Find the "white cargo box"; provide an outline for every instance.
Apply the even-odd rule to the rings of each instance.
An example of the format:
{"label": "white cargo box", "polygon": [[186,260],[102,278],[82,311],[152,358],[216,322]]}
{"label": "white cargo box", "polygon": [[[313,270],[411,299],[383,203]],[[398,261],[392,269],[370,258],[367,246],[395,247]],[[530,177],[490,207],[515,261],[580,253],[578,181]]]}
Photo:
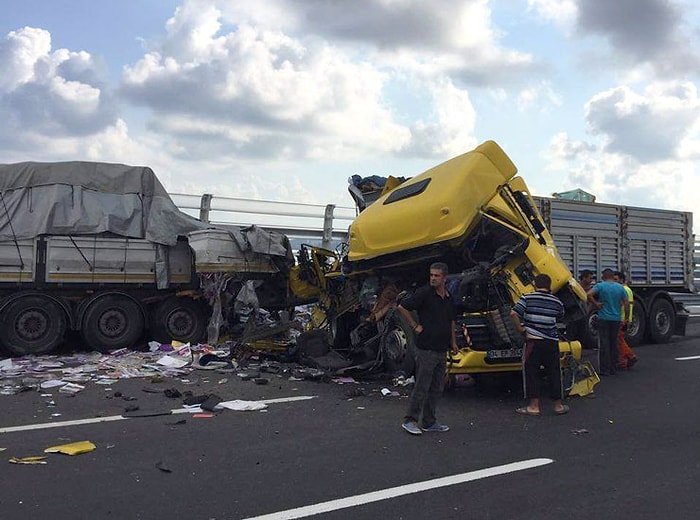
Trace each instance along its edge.
{"label": "white cargo box", "polygon": [[228,231],[217,229],[210,229],[192,232],[188,234],[189,245],[195,254],[195,267],[197,272],[218,272],[227,271],[234,272],[275,273],[279,271],[269,256],[256,253],[251,250],[243,250],[238,243]]}

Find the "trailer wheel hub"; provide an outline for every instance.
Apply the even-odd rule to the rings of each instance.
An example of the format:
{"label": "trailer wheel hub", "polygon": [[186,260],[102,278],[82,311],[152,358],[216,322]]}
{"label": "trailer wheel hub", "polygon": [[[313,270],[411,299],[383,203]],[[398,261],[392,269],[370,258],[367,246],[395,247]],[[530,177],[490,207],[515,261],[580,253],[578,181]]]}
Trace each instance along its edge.
{"label": "trailer wheel hub", "polygon": [[23,339],[29,341],[41,338],[45,333],[47,326],[47,318],[42,312],[36,309],[32,309],[21,314],[17,320],[15,329],[17,334]]}
{"label": "trailer wheel hub", "polygon": [[186,336],[190,334],[194,328],[194,321],[191,315],[186,310],[178,309],[170,314],[167,318],[167,329],[170,331],[175,333],[180,336]]}
{"label": "trailer wheel hub", "polygon": [[118,309],[110,309],[101,315],[99,321],[99,328],[103,335],[111,338],[115,338],[123,335],[126,329],[127,320],[123,313]]}

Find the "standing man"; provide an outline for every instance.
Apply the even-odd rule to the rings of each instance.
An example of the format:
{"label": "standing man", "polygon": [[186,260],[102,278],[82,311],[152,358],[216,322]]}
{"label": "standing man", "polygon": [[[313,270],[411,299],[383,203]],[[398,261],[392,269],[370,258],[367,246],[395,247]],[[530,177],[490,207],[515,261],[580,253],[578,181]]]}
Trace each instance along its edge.
{"label": "standing man", "polygon": [[537,416],[541,415],[540,394],[540,366],[544,367],[548,382],[549,392],[555,414],[562,415],[569,411],[569,407],[562,403],[562,390],[559,349],[559,339],[556,323],[564,314],[564,307],[561,301],[551,293],[551,278],[545,274],[539,274],[534,278],[535,291],[522,296],[510,312],[516,328],[527,337],[523,353],[523,374],[525,395],[529,401],[527,406],[516,409],[519,414]]}
{"label": "standing man", "polygon": [[629,303],[629,313],[625,314],[623,309],[621,309],[623,322],[626,322],[627,326],[623,323],[621,324],[618,337],[619,353],[618,368],[625,369],[630,369],[637,363],[638,359],[629,345],[626,340],[625,334],[627,327],[632,321],[634,301],[634,296],[633,292],[626,283],[626,276],[620,270],[614,274],[614,281],[622,285],[626,292]]}
{"label": "standing man", "polygon": [[[439,262],[431,264],[429,284],[420,288],[411,296],[402,300],[398,308],[415,333],[417,337],[415,382],[407,412],[402,424],[403,429],[414,435],[419,435],[423,432],[445,432],[449,430],[449,426],[436,422],[436,406],[443,390],[446,367],[446,354],[451,346],[453,353],[458,351],[455,333],[455,310],[452,299],[445,286],[448,272],[447,264]],[[417,311],[418,321],[414,319],[411,311]]]}
{"label": "standing man", "polygon": [[598,315],[598,326],[600,342],[600,373],[605,376],[616,374],[617,365],[619,354],[618,337],[621,324],[626,325],[626,318],[629,314],[629,301],[625,289],[618,283],[614,282],[614,272],[610,269],[605,269],[602,273],[603,281],[592,287],[588,292],[588,297],[599,310]]}

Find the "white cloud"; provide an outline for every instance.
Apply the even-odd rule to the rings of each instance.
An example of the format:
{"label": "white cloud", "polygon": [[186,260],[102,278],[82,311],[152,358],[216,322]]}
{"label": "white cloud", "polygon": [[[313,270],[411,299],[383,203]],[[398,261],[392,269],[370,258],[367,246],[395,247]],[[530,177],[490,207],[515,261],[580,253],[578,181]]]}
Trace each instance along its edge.
{"label": "white cloud", "polygon": [[688,82],[651,83],[640,95],[628,86],[619,86],[597,94],[586,104],[585,111],[586,118],[593,134],[602,134],[606,137],[605,152],[626,154],[642,163],[678,158],[680,144],[686,139],[691,138],[690,130],[700,121],[700,100],[695,85]]}
{"label": "white cloud", "polygon": [[518,110],[523,112],[534,107],[538,107],[544,112],[550,111],[552,106],[557,107],[563,105],[563,100],[561,95],[555,91],[550,81],[541,81],[539,84],[531,86],[519,92],[516,102]]}
{"label": "white cloud", "polygon": [[87,52],[72,52],[65,49],[51,50],[51,36],[46,30],[28,27],[10,32],[0,44],[0,113],[4,119],[0,132],[0,150],[23,149],[29,143],[45,137],[66,138],[72,136],[85,136],[101,131],[116,122],[116,108],[113,98],[105,87],[101,67]]}
{"label": "white cloud", "polygon": [[696,194],[700,188],[700,169],[696,166],[700,154],[700,103],[695,86],[688,82],[650,83],[640,94],[627,86],[619,86],[593,96],[586,106],[586,115],[593,137],[591,142],[573,140],[563,132],[551,139],[547,154],[550,171],[564,171],[568,179],[566,189],[579,187],[596,195],[599,201],[647,207],[657,207],[692,211],[700,219],[700,208]]}
{"label": "white cloud", "polygon": [[435,107],[432,122],[416,121],[411,127],[411,140],[403,150],[403,154],[409,156],[436,157],[445,159],[464,152],[477,144],[473,133],[476,120],[476,114],[467,91],[454,86],[448,78],[442,78],[427,85]]}
{"label": "white cloud", "polygon": [[[194,4],[187,4],[168,22],[169,34],[160,51],[152,51],[124,73],[122,91],[132,102],[149,107],[155,113],[152,127],[169,135],[193,157],[199,157],[216,149],[240,156],[297,157],[313,158],[320,154],[391,153],[403,147],[409,138],[408,130],[395,122],[383,98],[383,87],[387,78],[386,73],[366,62],[354,61],[345,53],[319,41],[304,42],[279,33],[241,24],[232,32],[217,37],[219,11],[215,9],[199,10],[189,19]],[[200,147],[204,138],[209,142],[208,149]]]}
{"label": "white cloud", "polygon": [[529,10],[533,11],[542,19],[553,23],[568,32],[572,29],[576,22],[578,15],[578,7],[575,0],[528,0],[528,6]]}

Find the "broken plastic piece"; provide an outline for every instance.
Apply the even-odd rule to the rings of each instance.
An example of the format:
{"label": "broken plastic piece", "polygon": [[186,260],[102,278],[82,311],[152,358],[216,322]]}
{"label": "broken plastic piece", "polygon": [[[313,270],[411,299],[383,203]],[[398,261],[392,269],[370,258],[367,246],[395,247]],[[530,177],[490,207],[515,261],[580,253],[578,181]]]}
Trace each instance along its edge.
{"label": "broken plastic piece", "polygon": [[169,410],[143,410],[138,409],[131,411],[126,411],[122,413],[122,417],[130,418],[143,417],[149,417],[167,415],[171,415],[173,411]]}
{"label": "broken plastic piece", "polygon": [[210,394],[205,401],[200,404],[201,410],[214,411],[215,407],[222,401],[222,398],[214,394]]}
{"label": "broken plastic piece", "polygon": [[44,460],[48,457],[44,456],[33,456],[29,457],[23,457],[19,458],[15,457],[11,457],[9,460],[10,463],[17,464],[28,464],[26,465],[35,464],[46,464],[48,463]]}
{"label": "broken plastic piece", "polygon": [[96,449],[96,445],[89,441],[79,441],[72,443],[50,447],[44,450],[45,453],[62,453],[68,455],[75,455],[90,452]]}
{"label": "broken plastic piece", "polygon": [[188,406],[199,405],[204,402],[206,401],[209,396],[208,394],[204,394],[202,395],[198,395],[187,397],[187,398],[183,400],[183,404]]}
{"label": "broken plastic piece", "polygon": [[178,398],[182,396],[181,392],[178,389],[174,388],[169,388],[164,390],[164,395],[169,398]]}
{"label": "broken plastic piece", "polygon": [[173,471],[165,465],[162,461],[160,461],[155,464],[155,466],[156,468],[163,472],[167,473],[171,473]]}

